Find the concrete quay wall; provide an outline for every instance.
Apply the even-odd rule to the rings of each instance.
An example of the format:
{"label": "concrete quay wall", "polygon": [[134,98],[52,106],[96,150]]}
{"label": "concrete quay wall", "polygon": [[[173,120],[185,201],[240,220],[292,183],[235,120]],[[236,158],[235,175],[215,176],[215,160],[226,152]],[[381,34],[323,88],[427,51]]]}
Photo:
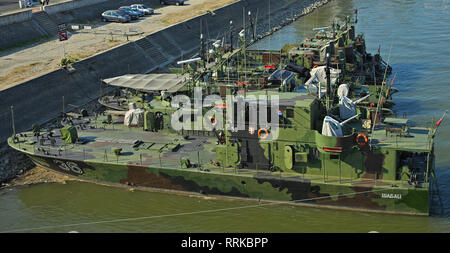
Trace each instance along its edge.
{"label": "concrete quay wall", "polygon": [[[185,59],[199,50],[200,27],[202,27],[204,35],[212,39],[224,37],[229,28],[229,21],[233,20],[235,32],[239,32],[242,25],[243,11],[247,12],[258,13],[258,23],[257,28],[258,34],[263,34],[292,22],[292,14],[298,17],[311,11],[329,0],[306,0],[300,1],[286,0],[272,1],[270,14],[268,8],[268,0],[248,0],[237,2],[217,10],[212,14],[205,14],[184,22],[174,25],[136,41],[128,43],[73,64],[76,72],[68,73],[65,69],[60,69],[0,92],[0,141],[4,141],[12,134],[10,106],[14,106],[15,126],[17,132],[28,130],[34,124],[42,124],[55,117],[62,111],[62,97],[64,96],[66,110],[89,102],[99,97],[103,88],[100,80],[129,73],[147,73],[168,65],[183,57]],[[271,18],[269,30],[268,21],[269,14]]]}
{"label": "concrete quay wall", "polygon": [[17,23],[19,23],[31,20],[32,14],[32,10],[20,10],[18,11],[14,11],[0,15],[0,27],[3,26],[12,24]]}

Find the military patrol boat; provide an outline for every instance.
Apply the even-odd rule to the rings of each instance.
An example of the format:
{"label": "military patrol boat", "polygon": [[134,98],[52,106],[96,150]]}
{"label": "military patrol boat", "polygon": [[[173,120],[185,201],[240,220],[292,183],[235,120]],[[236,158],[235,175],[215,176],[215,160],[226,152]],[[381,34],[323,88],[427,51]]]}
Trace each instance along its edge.
{"label": "military patrol boat", "polygon": [[[135,90],[158,91],[150,98],[132,93],[129,100],[102,101],[110,106],[108,110],[63,114],[56,126],[46,130],[33,125],[31,132],[14,133],[7,143],[13,148],[28,155],[36,164],[52,170],[95,182],[213,195],[345,209],[402,214],[428,215],[434,167],[434,139],[437,127],[441,124],[443,117],[430,127],[417,127],[405,118],[380,117],[385,100],[389,98],[387,84],[374,81],[364,93],[354,91],[362,84],[339,89],[342,80],[357,72],[334,65],[337,50],[329,41],[324,44],[324,55],[316,71],[321,70],[323,77],[314,74],[303,85],[307,89],[284,89],[283,82],[276,88],[259,85],[252,89],[227,78],[214,78],[214,72],[209,76],[214,83],[204,80],[186,85],[180,76],[157,80],[158,85],[132,86]],[[223,63],[204,68],[203,74],[213,70],[222,71]],[[373,57],[368,62],[356,61],[374,71]],[[382,82],[386,80],[389,67],[386,63]],[[376,107],[365,105],[375,96]],[[161,91],[175,93],[169,100]],[[351,28],[342,33],[351,39]],[[144,77],[135,75],[126,77],[139,79]],[[238,52],[231,49],[229,57]],[[216,91],[202,93],[209,88]],[[263,58],[262,52],[255,52]],[[315,84],[315,92],[310,91]],[[229,75],[226,70],[222,76]],[[312,71],[314,66],[307,66]]]}
{"label": "military patrol boat", "polygon": [[[360,105],[370,108],[374,114],[382,90],[384,96],[382,109],[379,115],[389,115],[395,113],[390,109],[394,104],[391,96],[399,90],[392,86],[395,77],[389,85],[383,85],[383,81],[391,74],[392,68],[381,58],[380,54],[372,55],[366,52],[365,41],[363,34],[355,35],[355,27],[349,17],[343,23],[335,22],[329,27],[316,28],[317,34],[311,38],[307,38],[299,44],[287,44],[281,51],[275,50],[249,50],[248,46],[254,41],[247,42],[244,29],[239,33],[238,42],[239,47],[233,49],[229,47],[220,46],[224,41],[217,40],[211,45],[205,45],[201,35],[199,57],[194,59],[179,62],[184,68],[169,68],[174,73],[168,74],[126,75],[103,80],[106,84],[123,88],[122,92],[118,91],[112,96],[110,95],[100,98],[99,102],[108,107],[124,111],[128,110],[128,102],[134,102],[141,107],[143,93],[169,96],[182,93],[192,96],[192,87],[203,86],[205,94],[223,94],[219,87],[225,82],[232,83],[243,88],[252,90],[277,88],[281,91],[298,91],[305,88],[311,93],[322,95],[326,90],[325,81],[325,71],[326,51],[330,54],[330,70],[332,78],[331,88],[346,93],[346,97],[355,101],[369,94],[374,94],[366,99],[359,101]],[[144,95],[148,103],[152,97]],[[210,47],[207,55],[204,51]]]}
{"label": "military patrol boat", "polygon": [[[66,115],[57,128],[41,130],[35,125],[32,131],[15,134],[8,140],[8,144],[15,149],[26,154],[37,164],[46,168],[96,182],[156,188],[205,194],[290,202],[319,206],[391,213],[428,215],[429,211],[429,188],[434,162],[433,144],[435,128],[413,127],[408,125],[408,120],[403,118],[385,118],[383,123],[370,124],[370,119],[366,118],[362,108],[340,110],[339,105],[325,103],[330,100],[295,92],[283,92],[260,90],[247,93],[227,100],[225,109],[220,98],[205,99],[202,104],[214,106],[206,113],[196,113],[188,109],[163,106],[152,110],[138,108],[131,102],[129,111],[122,113],[94,112]],[[179,122],[182,127],[178,128],[172,122]],[[229,95],[234,87],[227,89]]]}

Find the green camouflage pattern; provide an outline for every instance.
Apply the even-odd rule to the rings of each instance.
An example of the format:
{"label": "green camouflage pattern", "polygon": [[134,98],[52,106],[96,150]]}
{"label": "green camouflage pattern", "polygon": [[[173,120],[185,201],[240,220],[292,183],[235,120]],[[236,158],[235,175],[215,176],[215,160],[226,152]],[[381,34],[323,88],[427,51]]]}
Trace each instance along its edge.
{"label": "green camouflage pattern", "polygon": [[[174,94],[154,94],[147,96],[133,90],[123,90],[103,97],[98,101],[109,109],[98,113],[90,112],[88,116],[74,114],[66,115],[60,126],[45,130],[38,129],[17,134],[8,139],[8,144],[15,149],[28,155],[37,164],[46,168],[95,182],[155,188],[194,193],[225,196],[369,211],[404,214],[429,215],[430,174],[434,166],[434,128],[410,127],[404,119],[386,119],[393,112],[390,108],[394,104],[392,95],[396,90],[381,82],[391,74],[391,67],[382,60],[380,54],[372,55],[366,53],[364,35],[355,36],[354,26],[348,20],[343,24],[333,24],[330,30],[319,31],[315,36],[295,45],[291,45],[280,52],[265,50],[247,50],[245,39],[240,39],[240,48],[232,50],[216,49],[212,59],[186,64],[181,68],[172,68],[171,72],[189,74],[187,85]],[[194,100],[193,87],[201,87],[205,95],[215,94],[224,99],[226,95],[242,95],[248,107],[250,100],[266,94],[270,103],[273,96],[278,97],[279,111],[271,118],[278,117],[278,136],[275,140],[266,139],[273,131],[258,125],[253,130],[247,123],[243,130],[231,131],[229,122],[223,121],[212,130],[207,128],[175,130],[170,123],[176,109],[171,106],[171,96],[183,94]],[[284,87],[268,81],[269,75],[277,69],[282,69],[293,63],[310,70],[315,66],[326,65],[326,52],[331,54],[330,65],[343,70],[330,96],[319,98],[299,89],[308,77],[296,75],[296,87]],[[350,86],[349,98],[360,98],[368,94],[373,95],[357,106],[358,117],[343,125],[343,136],[326,136],[321,134],[324,116],[338,115],[339,109],[338,98],[334,93],[341,82]],[[143,127],[129,127],[124,125],[124,116],[130,102],[145,110]],[[236,111],[224,103],[204,106],[191,112],[201,119],[215,107],[223,109],[224,114],[243,114],[248,124],[249,109]],[[68,137],[64,127],[69,125],[75,130]],[[377,107],[382,98],[382,108]],[[74,142],[71,136],[78,136]],[[376,125],[371,132],[375,120]]]}
{"label": "green camouflage pattern", "polygon": [[[256,134],[250,135],[249,130],[228,133],[225,144],[220,143],[211,131],[199,131],[187,137],[180,134],[172,134],[164,131],[152,132],[144,131],[140,128],[130,128],[122,124],[120,116],[114,116],[111,124],[104,123],[107,115],[98,115],[96,121],[91,115],[90,122],[80,117],[77,127],[78,142],[74,144],[63,143],[57,129],[53,129],[51,137],[48,132],[41,132],[39,136],[34,136],[33,131],[18,134],[15,142],[11,137],[8,141],[10,146],[29,155],[36,163],[47,168],[66,173],[88,180],[208,194],[282,201],[400,213],[428,214],[428,182],[423,177],[418,185],[412,185],[408,167],[397,167],[400,154],[431,154],[432,148],[428,128],[409,129],[409,137],[390,138],[385,130],[379,129],[374,132],[372,141],[379,144],[372,150],[356,145],[354,133],[338,138],[321,135],[317,130],[320,114],[305,113],[305,107],[311,112],[319,111],[319,100],[307,95],[278,93],[289,97],[285,101],[280,98],[280,108],[289,109],[294,107],[294,117],[287,119],[285,126],[280,126],[279,138],[275,141],[262,141]],[[259,164],[246,160],[242,154],[242,143],[231,143],[230,138],[237,135],[242,139],[248,138],[252,145],[251,149],[264,155]],[[343,153],[325,152],[323,148],[343,147]],[[309,122],[297,122],[295,117],[309,118]],[[122,149],[118,155],[117,149]]]}

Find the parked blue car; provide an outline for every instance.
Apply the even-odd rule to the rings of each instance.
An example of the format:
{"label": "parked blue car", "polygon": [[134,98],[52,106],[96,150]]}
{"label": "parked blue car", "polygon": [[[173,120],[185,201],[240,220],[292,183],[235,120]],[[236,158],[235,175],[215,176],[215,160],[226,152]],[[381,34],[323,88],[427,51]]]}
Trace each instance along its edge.
{"label": "parked blue car", "polygon": [[120,10],[110,10],[106,11],[101,14],[102,18],[103,23],[104,22],[108,21],[119,22],[123,23],[124,22],[129,22],[131,19],[131,17],[127,14],[124,12]]}
{"label": "parked blue car", "polygon": [[138,18],[143,16],[146,15],[142,12],[138,10],[134,10],[129,6],[122,6],[118,9],[124,11],[129,15],[133,18],[131,19],[138,19]]}

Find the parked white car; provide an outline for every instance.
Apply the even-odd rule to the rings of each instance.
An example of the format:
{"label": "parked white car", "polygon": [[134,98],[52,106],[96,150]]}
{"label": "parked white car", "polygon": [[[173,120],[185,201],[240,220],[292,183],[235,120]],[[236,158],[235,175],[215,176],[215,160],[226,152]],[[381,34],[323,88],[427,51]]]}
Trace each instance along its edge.
{"label": "parked white car", "polygon": [[145,13],[143,14],[149,15],[154,13],[154,9],[150,8],[143,4],[134,4],[129,7],[132,7],[130,8],[134,10],[138,10],[140,11]]}

